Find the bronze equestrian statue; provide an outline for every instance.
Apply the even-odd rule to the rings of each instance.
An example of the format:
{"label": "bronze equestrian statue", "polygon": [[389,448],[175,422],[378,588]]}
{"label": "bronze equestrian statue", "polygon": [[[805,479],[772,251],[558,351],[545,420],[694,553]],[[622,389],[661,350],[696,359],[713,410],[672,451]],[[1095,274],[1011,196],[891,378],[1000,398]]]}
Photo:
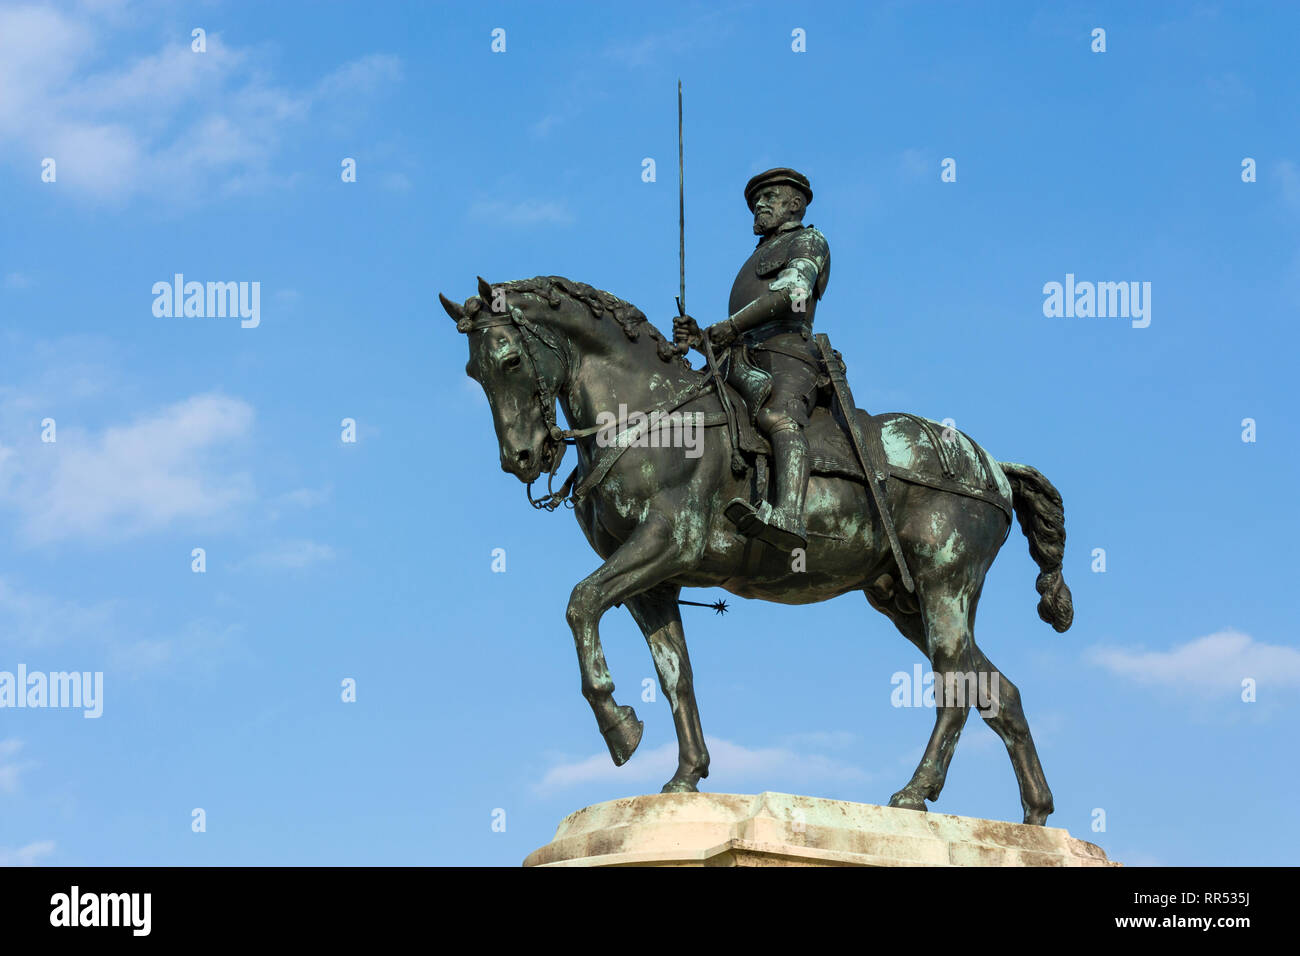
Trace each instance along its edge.
{"label": "bronze equestrian statue", "polygon": [[[1062,577],[1065,535],[1062,497],[1047,479],[1030,466],[996,461],[962,432],[907,413],[870,414],[853,406],[838,353],[810,342],[813,309],[826,287],[830,252],[819,232],[800,223],[812,189],[801,175],[784,169],[762,174],[745,190],[762,241],[735,281],[727,319],[703,331],[683,316],[671,342],[635,307],[611,294],[563,277],[537,277],[492,285],[480,278],[478,294],[461,304],[439,297],[470,346],[467,373],[483,386],[493,415],[502,467],[529,487],[529,500],[540,507],[572,506],[583,532],[604,563],[572,589],[566,612],[578,655],[582,687],[615,765],[626,763],[640,742],[643,726],[630,706],[618,705],[599,637],[598,622],[609,608],[625,604],[643,632],[673,716],[679,744],[679,766],[663,792],[695,792],[709,765],[678,602],[683,587],[721,587],[737,595],[788,604],[815,603],[857,590],[929,659],[936,676],[935,724],[918,767],[889,805],[920,810],[939,796],[956,743],[972,705],[1003,740],[1016,773],[1025,823],[1043,824],[1054,807],[1015,685],[1001,675],[973,640],[976,606],[989,568],[1017,518],[1038,567],[1039,616],[1061,633],[1072,624],[1071,594]],[[648,429],[671,416],[698,422],[705,437],[697,455],[649,438]],[[560,490],[533,500],[530,487],[544,473],[553,478],[570,443],[579,462]],[[644,413],[611,436],[607,418],[620,405]],[[681,355],[688,343],[706,352],[708,368],[697,372]],[[976,703],[960,691],[976,679],[991,692]],[[570,427],[558,426],[557,402]],[[728,352],[714,362],[713,344]]]}
{"label": "bronze equestrian statue", "polygon": [[[776,168],[752,177],[743,192],[754,218],[753,230],[760,238],[757,248],[742,266],[731,288],[728,318],[705,330],[714,348],[727,348],[740,338],[748,348],[733,351],[728,379],[755,414],[754,421],[771,442],[776,489],[774,505],[757,509],[741,498],[729,510],[741,527],[786,552],[807,546],[803,512],[809,475],[809,449],[806,434],[816,394],[820,357],[811,340],[816,305],[826,290],[830,271],[830,250],[824,235],[812,225],[803,226],[802,220],[813,195],[808,178],[790,168]],[[685,315],[674,326],[677,344],[696,344],[694,320]]]}

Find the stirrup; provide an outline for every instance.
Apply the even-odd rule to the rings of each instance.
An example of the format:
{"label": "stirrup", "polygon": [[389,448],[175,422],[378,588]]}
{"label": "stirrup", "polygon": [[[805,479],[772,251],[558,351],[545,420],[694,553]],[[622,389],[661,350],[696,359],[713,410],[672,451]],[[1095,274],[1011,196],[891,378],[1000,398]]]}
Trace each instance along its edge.
{"label": "stirrup", "polygon": [[769,502],[764,502],[758,509],[745,499],[735,498],[724,508],[724,514],[737,528],[742,535],[760,540],[779,551],[787,554],[797,548],[806,548],[807,544],[806,538],[795,531],[788,530],[771,523],[773,510]]}
{"label": "stirrup", "polygon": [[742,535],[749,537],[755,537],[766,525],[763,517],[758,510],[748,501],[742,498],[734,498],[724,509],[724,516],[735,525]]}
{"label": "stirrup", "polygon": [[783,528],[769,521],[757,533],[758,538],[782,553],[789,554],[796,549],[805,549],[807,545],[806,535],[802,535],[797,531]]}

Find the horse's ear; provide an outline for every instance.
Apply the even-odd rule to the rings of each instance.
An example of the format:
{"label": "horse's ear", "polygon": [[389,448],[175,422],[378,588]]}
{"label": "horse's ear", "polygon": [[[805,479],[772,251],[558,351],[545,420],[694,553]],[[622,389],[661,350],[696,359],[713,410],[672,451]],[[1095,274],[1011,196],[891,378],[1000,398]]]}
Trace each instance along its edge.
{"label": "horse's ear", "polygon": [[465,317],[465,312],[463,306],[448,299],[443,294],[439,293],[439,299],[444,309],[451,318],[458,322]]}
{"label": "horse's ear", "polygon": [[493,291],[491,285],[482,276],[477,277],[478,285],[478,292],[479,296],[489,307],[493,298]]}

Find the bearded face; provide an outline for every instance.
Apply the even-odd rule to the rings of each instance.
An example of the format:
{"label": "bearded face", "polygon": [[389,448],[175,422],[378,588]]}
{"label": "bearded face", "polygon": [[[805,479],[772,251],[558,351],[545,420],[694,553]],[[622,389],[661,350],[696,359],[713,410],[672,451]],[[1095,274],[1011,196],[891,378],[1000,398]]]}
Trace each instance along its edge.
{"label": "bearded face", "polygon": [[805,203],[803,195],[793,187],[785,184],[775,184],[763,187],[755,196],[754,207],[754,234],[764,236],[773,234],[783,225],[788,222],[802,222]]}

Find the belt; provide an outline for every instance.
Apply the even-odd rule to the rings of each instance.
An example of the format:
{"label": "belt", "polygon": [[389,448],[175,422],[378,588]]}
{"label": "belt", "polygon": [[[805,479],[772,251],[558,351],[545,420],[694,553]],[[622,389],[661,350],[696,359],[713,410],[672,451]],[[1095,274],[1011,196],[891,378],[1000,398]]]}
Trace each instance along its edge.
{"label": "belt", "polygon": [[751,349],[775,352],[801,361],[817,370],[821,370],[821,363],[817,358],[805,351],[799,351],[773,342],[760,342],[750,346]]}
{"label": "belt", "polygon": [[806,340],[811,340],[812,329],[810,324],[796,321],[778,321],[764,324],[753,329],[746,333],[745,337],[748,344],[754,345],[774,335],[790,333],[797,333]]}

